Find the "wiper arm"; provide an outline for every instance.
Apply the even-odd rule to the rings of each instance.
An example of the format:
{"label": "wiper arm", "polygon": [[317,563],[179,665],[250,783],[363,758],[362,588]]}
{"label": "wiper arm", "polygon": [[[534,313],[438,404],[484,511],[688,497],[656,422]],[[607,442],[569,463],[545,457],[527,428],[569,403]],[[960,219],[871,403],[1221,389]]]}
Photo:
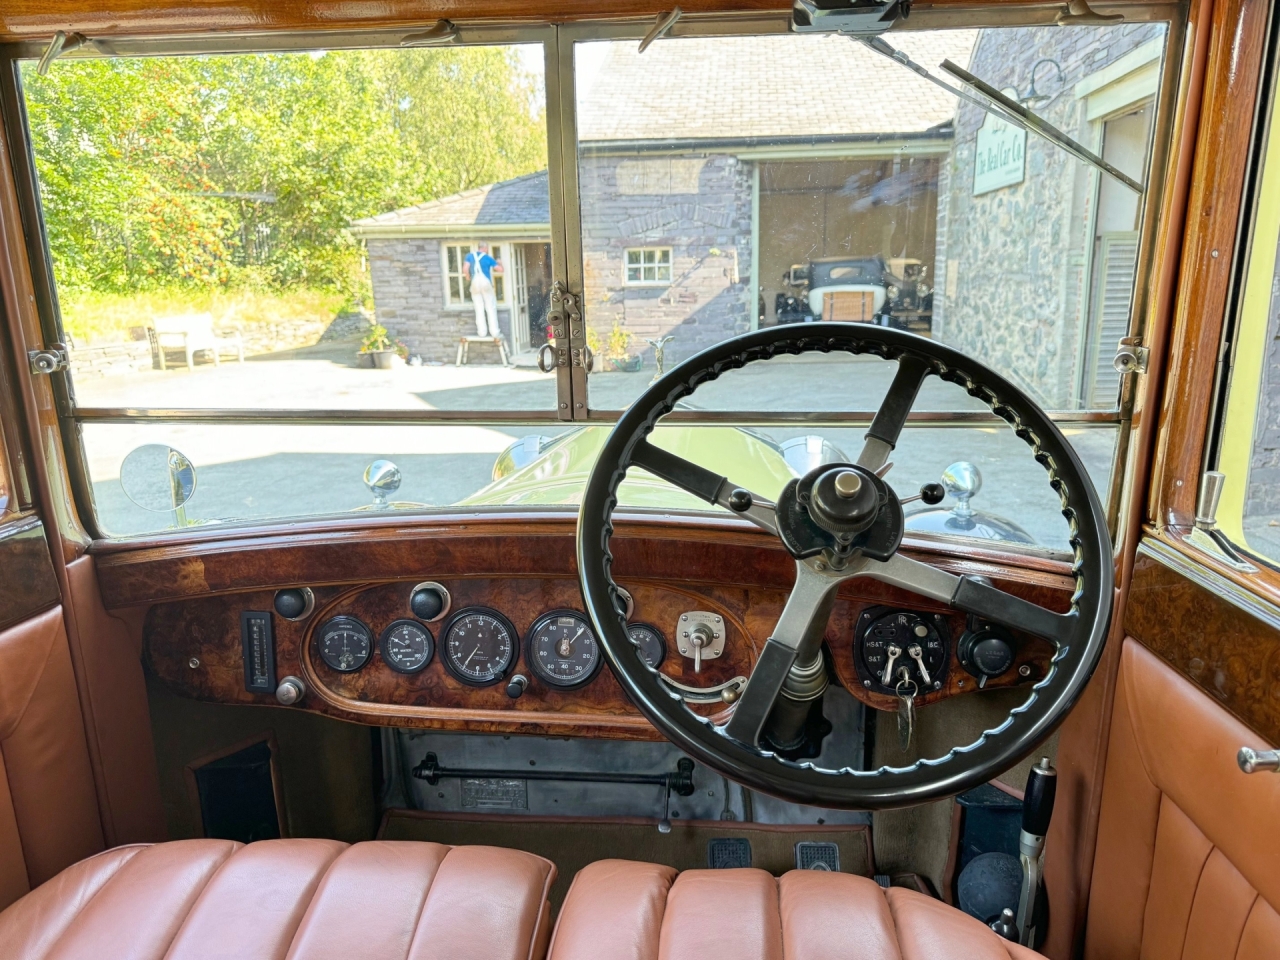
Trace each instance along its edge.
{"label": "wiper arm", "polygon": [[1024,106],[949,60],[943,60],[942,68],[992,101],[992,106],[1004,109],[999,111],[992,109],[992,113],[1003,113],[1002,118],[1044,138],[1081,160],[1107,173],[1140,195],[1145,192],[1144,186],[1095,154],[1067,134],[1032,112]]}
{"label": "wiper arm", "polygon": [[1116,168],[1063,132],[991,86],[949,60],[944,60],[942,67],[962,82],[976,90],[979,96],[946,82],[879,37],[850,36],[874,51],[899,64],[946,91],[1025,131],[1029,131],[1056,145],[1070,154],[1110,175],[1140,195],[1146,191],[1143,185]]}

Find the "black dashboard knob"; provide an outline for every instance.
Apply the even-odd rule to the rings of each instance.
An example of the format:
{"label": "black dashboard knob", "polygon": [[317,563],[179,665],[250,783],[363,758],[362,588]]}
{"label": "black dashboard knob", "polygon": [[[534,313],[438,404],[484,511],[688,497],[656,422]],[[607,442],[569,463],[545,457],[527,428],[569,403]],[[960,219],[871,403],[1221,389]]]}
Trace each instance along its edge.
{"label": "black dashboard knob", "polygon": [[510,679],[505,688],[506,695],[512,699],[518,699],[526,690],[528,683],[527,678],[521,674],[516,674]]}
{"label": "black dashboard knob", "polygon": [[418,618],[425,621],[431,621],[439,617],[445,607],[446,600],[441,590],[433,586],[424,586],[415,590],[410,599],[410,607],[414,615]]}
{"label": "black dashboard knob", "polygon": [[299,618],[307,610],[308,600],[305,590],[295,588],[281,590],[276,593],[274,600],[274,609],[281,616],[287,619],[292,620]]}

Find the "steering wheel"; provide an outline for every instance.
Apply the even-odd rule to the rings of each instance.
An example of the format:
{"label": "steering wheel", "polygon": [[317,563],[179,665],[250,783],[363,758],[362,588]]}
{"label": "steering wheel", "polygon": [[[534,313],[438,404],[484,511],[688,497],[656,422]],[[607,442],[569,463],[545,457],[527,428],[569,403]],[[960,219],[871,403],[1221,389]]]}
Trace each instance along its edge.
{"label": "steering wheel", "polygon": [[[1100,659],[1110,622],[1113,584],[1111,547],[1102,504],[1079,458],[1047,414],[1019,388],[977,361],[932,340],[892,329],[843,322],[771,327],[727,340],[683,362],[650,386],[621,417],[604,444],[584,490],[577,530],[577,555],[583,598],[611,669],[638,708],[670,741],[709,767],[745,786],[796,802],[839,808],[880,809],[912,805],[951,796],[992,779],[1030,754],[1071,710]],[[828,684],[821,646],[838,585],[864,576],[943,602],[982,619],[1044,638],[1056,647],[1049,671],[1002,723],[941,757],[872,770],[826,769],[813,762],[786,758],[788,743]],[[719,726],[689,709],[680,695],[641,655],[626,631],[625,604],[611,575],[612,518],[620,482],[635,465],[778,536],[795,561],[795,584],[727,723]],[[1008,422],[1046,471],[1070,529],[1075,587],[1068,613],[1059,614],[998,589],[982,578],[956,575],[900,553],[904,514],[896,493],[880,476],[926,376],[957,383]],[[704,383],[753,362],[779,356],[840,351],[898,361],[897,373],[868,431],[857,464],[827,464],[786,485],[776,504],[647,441],[658,420]]]}

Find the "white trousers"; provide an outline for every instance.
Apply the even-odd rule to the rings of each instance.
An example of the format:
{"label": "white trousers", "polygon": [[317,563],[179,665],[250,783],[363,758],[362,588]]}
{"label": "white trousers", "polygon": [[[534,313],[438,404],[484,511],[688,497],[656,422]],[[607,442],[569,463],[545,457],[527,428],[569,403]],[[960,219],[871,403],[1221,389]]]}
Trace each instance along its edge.
{"label": "white trousers", "polygon": [[478,337],[501,337],[498,321],[496,297],[492,282],[480,272],[471,280],[470,293],[474,305],[477,331]]}

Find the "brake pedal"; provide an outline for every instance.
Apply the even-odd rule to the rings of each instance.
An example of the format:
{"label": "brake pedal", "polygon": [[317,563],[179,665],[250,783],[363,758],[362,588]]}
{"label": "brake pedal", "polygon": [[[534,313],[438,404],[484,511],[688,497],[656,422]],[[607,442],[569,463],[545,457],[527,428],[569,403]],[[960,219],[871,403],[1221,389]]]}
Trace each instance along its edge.
{"label": "brake pedal", "polygon": [[840,872],[840,864],[839,849],[836,843],[832,842],[803,841],[795,843],[795,867],[799,870],[815,870],[833,872]]}
{"label": "brake pedal", "polygon": [[708,865],[711,869],[749,868],[752,863],[752,852],[749,838],[716,838],[709,840],[707,849]]}

